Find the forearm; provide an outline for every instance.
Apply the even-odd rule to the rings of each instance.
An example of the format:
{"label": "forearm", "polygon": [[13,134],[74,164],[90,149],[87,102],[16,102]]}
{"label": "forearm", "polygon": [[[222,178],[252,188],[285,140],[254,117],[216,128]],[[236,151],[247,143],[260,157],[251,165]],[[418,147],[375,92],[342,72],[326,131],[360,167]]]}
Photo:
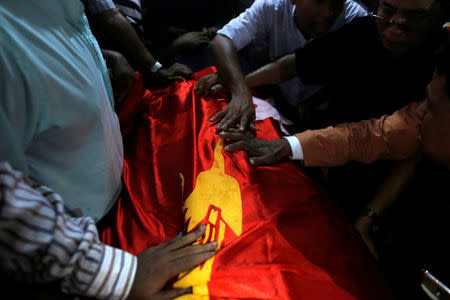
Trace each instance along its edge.
{"label": "forearm", "polygon": [[[103,244],[99,240],[95,222],[90,218],[84,218],[72,219],[64,213],[64,205],[60,196],[47,187],[32,188],[23,178],[21,174],[12,170],[8,165],[0,162],[0,221],[2,229],[0,235],[2,254],[0,258],[3,271],[9,274],[13,279],[35,284],[44,283],[59,282],[64,293],[80,295],[102,299],[123,299],[129,291],[136,267],[136,258],[130,254]],[[115,285],[116,280],[121,283]]]}
{"label": "forearm", "polygon": [[382,213],[385,209],[391,207],[413,175],[415,168],[420,160],[421,156],[416,157],[416,158],[399,162],[398,164],[392,172],[386,179],[372,199],[368,204],[367,207],[372,210],[378,215]]}
{"label": "forearm", "polygon": [[117,51],[121,52],[135,69],[142,72],[144,70],[149,68],[154,65],[155,60],[151,53],[147,49],[140,39],[131,25],[125,17],[120,13],[118,9],[110,9],[102,12],[96,15],[95,18],[96,22],[111,42]]}
{"label": "forearm", "polygon": [[295,76],[296,75],[295,54],[291,54],[283,57],[258,69],[253,72],[246,75],[245,78],[246,83],[249,88],[258,87],[256,86],[273,85],[278,84],[287,80]]}
{"label": "forearm", "polygon": [[210,43],[210,49],[216,66],[220,77],[222,80],[225,87],[230,91],[231,95],[238,95],[244,93],[249,93],[249,89],[246,85],[244,75],[241,69],[238,59],[236,50],[231,40],[221,35],[217,35]]}
{"label": "forearm", "polygon": [[358,161],[364,163],[371,163],[376,160],[381,159],[392,159],[397,160],[406,159],[413,156],[418,150],[419,146],[417,138],[420,120],[416,113],[417,103],[412,103],[389,116],[384,116],[378,119],[373,119],[352,123],[344,123],[336,126],[318,130],[309,130],[296,135],[301,144],[304,156],[304,162],[305,166],[337,166],[345,164],[350,161]]}

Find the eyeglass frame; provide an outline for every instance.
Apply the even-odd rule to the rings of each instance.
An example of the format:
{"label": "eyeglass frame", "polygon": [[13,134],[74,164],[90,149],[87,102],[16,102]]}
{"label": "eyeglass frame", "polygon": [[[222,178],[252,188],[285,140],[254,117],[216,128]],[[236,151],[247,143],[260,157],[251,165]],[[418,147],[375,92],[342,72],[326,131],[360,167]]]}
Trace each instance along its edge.
{"label": "eyeglass frame", "polygon": [[[395,25],[400,29],[405,32],[409,32],[412,24],[412,27],[416,26],[418,27],[424,23],[424,20],[420,20],[420,23],[414,23],[414,21],[406,21],[408,20],[401,22],[395,21],[390,18],[382,16],[371,11],[369,11],[367,15],[374,18],[377,20],[384,22],[386,25],[391,26]],[[431,12],[433,8],[436,3],[436,1],[434,1],[427,10],[427,13]]]}

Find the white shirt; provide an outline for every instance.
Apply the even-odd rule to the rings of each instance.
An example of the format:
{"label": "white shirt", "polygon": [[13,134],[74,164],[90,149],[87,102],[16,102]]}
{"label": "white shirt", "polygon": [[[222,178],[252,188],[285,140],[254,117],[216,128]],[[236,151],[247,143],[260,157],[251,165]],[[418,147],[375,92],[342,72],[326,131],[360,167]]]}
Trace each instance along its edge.
{"label": "white shirt", "polygon": [[66,0],[33,0],[24,5],[22,1],[12,0],[1,0],[0,5],[0,101],[0,160],[9,161],[12,166],[40,182],[57,190],[63,196],[68,209],[80,209],[83,214],[99,219],[109,210],[117,199],[121,190],[121,179],[123,164],[123,148],[118,119],[113,110],[112,94],[106,66],[97,43],[90,30],[80,1]]}
{"label": "white shirt", "polygon": [[[232,20],[217,32],[231,39],[236,49],[240,50],[251,42],[256,39],[263,39],[267,41],[270,59],[274,60],[287,54],[293,53],[296,49],[304,47],[311,39],[307,40],[295,24],[294,18],[294,14],[296,6],[291,4],[291,0],[256,0],[251,7]],[[292,106],[297,107],[300,101],[309,97],[321,87],[301,84],[299,77],[295,77],[279,85],[286,99]],[[355,18],[367,15],[367,11],[359,4],[351,0],[346,0],[343,11],[332,26],[329,31],[335,31]]]}

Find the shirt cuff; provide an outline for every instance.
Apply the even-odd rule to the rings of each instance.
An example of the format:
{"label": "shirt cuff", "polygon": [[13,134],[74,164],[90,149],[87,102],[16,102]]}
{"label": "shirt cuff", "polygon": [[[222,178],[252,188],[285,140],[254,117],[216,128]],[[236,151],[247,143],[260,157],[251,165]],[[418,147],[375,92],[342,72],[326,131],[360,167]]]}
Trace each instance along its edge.
{"label": "shirt cuff", "polygon": [[105,245],[103,245],[104,249],[103,257],[97,273],[94,278],[91,285],[86,294],[87,296],[99,299],[126,299],[129,293],[134,280],[134,278],[137,266],[137,258],[133,255],[122,250]]}
{"label": "shirt cuff", "polygon": [[303,153],[301,145],[299,139],[295,136],[286,136],[282,138],[285,138],[289,143],[291,148],[292,154],[290,157],[291,160],[303,160]]}

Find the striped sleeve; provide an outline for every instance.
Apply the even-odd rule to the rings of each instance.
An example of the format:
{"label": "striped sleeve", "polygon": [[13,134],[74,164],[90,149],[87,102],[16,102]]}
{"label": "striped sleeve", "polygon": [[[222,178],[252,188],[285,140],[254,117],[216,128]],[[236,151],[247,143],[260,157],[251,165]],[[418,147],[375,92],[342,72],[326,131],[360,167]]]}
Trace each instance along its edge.
{"label": "striped sleeve", "polygon": [[137,265],[136,257],[126,252],[101,243],[95,223],[92,218],[86,217],[73,219],[64,213],[64,204],[60,196],[47,187],[43,186],[32,188],[25,180],[22,173],[15,171],[6,163],[0,161],[0,250],[2,254],[0,258],[3,273],[14,279],[29,283],[39,283],[60,282],[62,291],[68,294],[79,295],[101,299],[125,299],[130,291]]}
{"label": "striped sleeve", "polygon": [[142,36],[144,31],[143,22],[143,12],[141,0],[115,0],[114,2],[119,10],[127,19],[130,23],[137,31],[138,34]]}
{"label": "striped sleeve", "polygon": [[86,8],[89,13],[93,15],[100,13],[103,11],[111,9],[116,8],[115,4],[114,4],[113,0],[85,0],[86,6],[87,4]]}

